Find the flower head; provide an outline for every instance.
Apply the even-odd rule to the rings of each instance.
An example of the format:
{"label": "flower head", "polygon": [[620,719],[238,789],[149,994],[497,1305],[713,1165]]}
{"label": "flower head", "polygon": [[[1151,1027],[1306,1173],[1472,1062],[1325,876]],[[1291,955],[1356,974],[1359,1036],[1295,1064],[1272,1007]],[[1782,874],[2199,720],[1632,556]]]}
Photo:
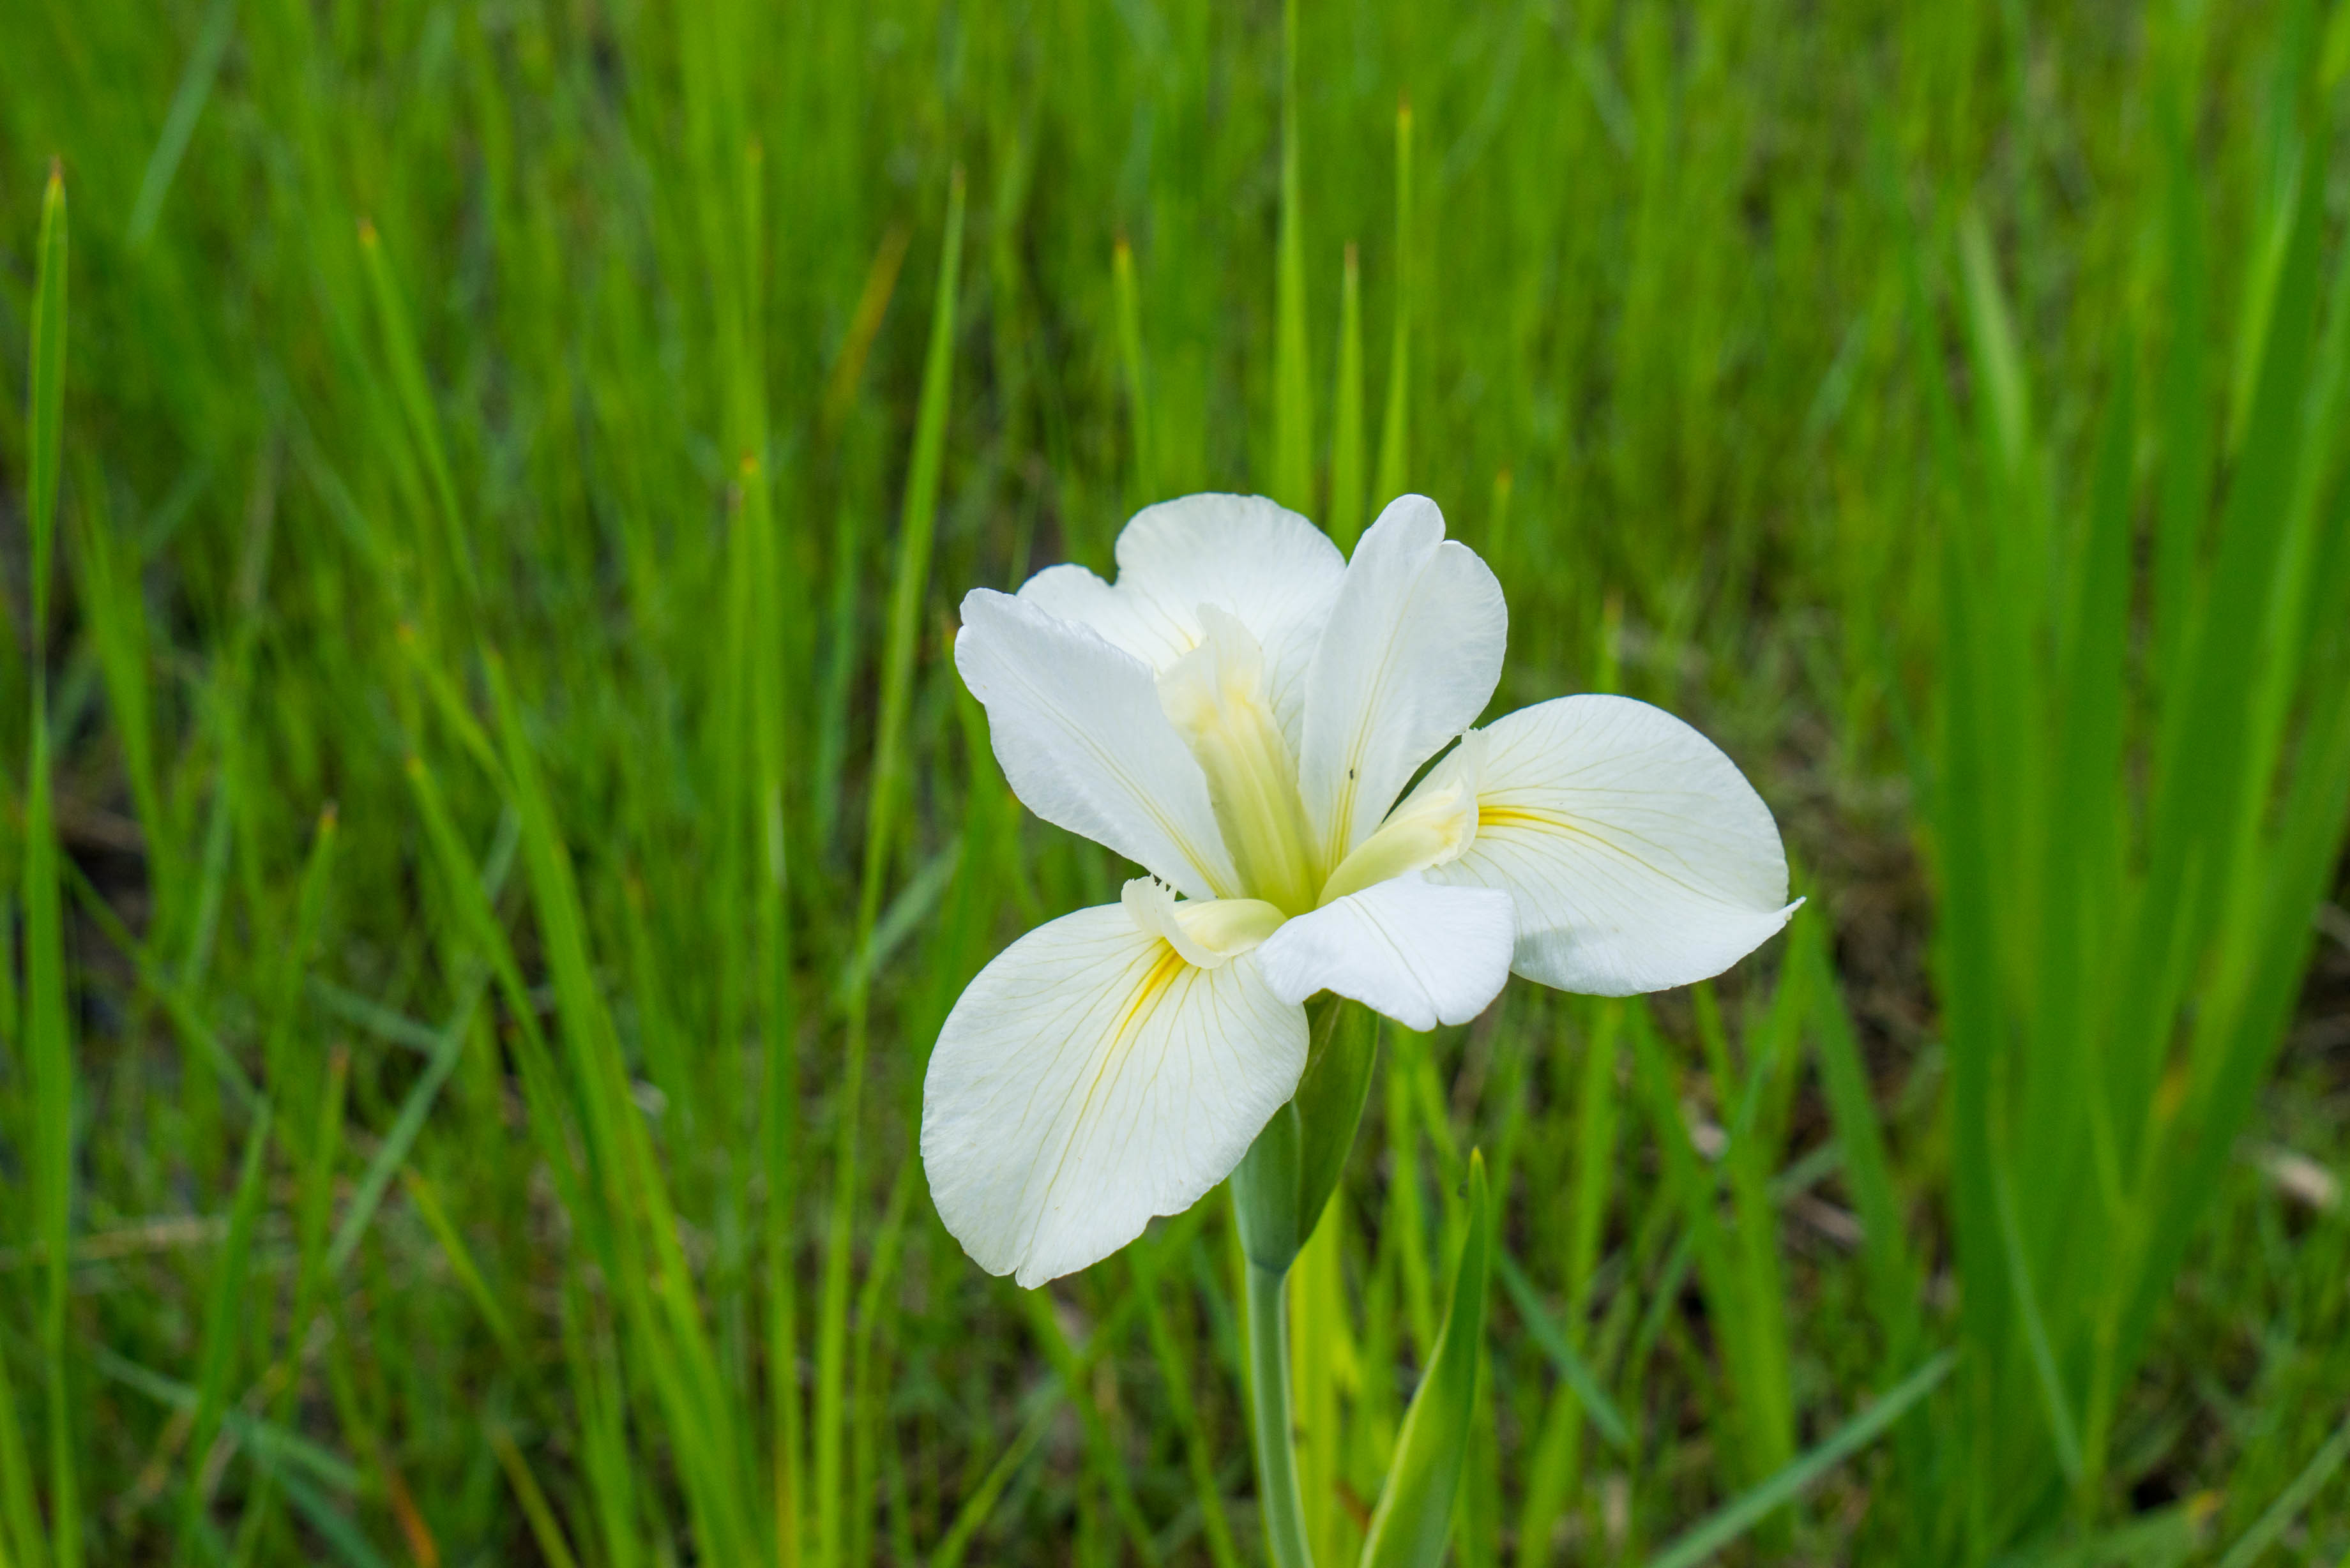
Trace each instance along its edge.
{"label": "flower head", "polygon": [[1649,705],[1609,695],[1559,698],[1471,730],[1497,685],[1507,630],[1501,586],[1424,496],[1397,499],[1365,535],[1349,562],[1305,519],[1261,498],[1205,494],[1145,508],[1119,536],[1114,584],[1074,565],[1048,567],[1011,595],[975,589],[963,601],[957,670],[987,710],[993,746],[1011,786],[1032,811],[1142,866],[1118,903],[1065,915],[1016,940],[970,984],[944,1023],[926,1079],[920,1151],[941,1218],[977,1262],[1030,1286],[1094,1262],[1214,1188],[1295,1088],[1307,1054],[1306,999],[1326,990],[1361,1002],[1413,1030],[1469,1021],[1491,1002],[1511,973],[1568,991],[1626,996],[1719,974],[1781,928],[1791,915],[1784,856],[1770,813],[1728,758],[1689,726]]}

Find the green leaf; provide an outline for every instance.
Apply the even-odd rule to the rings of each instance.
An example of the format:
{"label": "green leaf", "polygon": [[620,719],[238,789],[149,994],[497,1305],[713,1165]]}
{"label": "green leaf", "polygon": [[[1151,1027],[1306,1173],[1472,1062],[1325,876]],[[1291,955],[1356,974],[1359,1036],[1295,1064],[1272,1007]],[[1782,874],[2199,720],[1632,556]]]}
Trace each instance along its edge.
{"label": "green leaf", "polygon": [[1431,1361],[1399,1432],[1395,1455],[1374,1513],[1361,1560],[1366,1568],[1400,1568],[1438,1563],[1447,1544],[1451,1511],[1471,1440],[1482,1352],[1491,1239],[1491,1218],[1482,1152],[1472,1150],[1470,1158],[1469,1228],[1462,1242],[1453,1292]]}

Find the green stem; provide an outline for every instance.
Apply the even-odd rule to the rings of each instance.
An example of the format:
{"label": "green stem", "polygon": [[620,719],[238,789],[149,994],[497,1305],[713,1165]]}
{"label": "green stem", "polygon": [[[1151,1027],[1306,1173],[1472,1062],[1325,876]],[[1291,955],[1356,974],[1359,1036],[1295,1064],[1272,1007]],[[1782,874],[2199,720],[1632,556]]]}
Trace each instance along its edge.
{"label": "green stem", "polygon": [[1270,1560],[1275,1568],[1311,1568],[1312,1558],[1305,1533],[1292,1432],[1291,1389],[1285,1294],[1286,1270],[1273,1271],[1252,1262],[1246,1265],[1246,1328],[1251,1381],[1253,1446],[1263,1520]]}

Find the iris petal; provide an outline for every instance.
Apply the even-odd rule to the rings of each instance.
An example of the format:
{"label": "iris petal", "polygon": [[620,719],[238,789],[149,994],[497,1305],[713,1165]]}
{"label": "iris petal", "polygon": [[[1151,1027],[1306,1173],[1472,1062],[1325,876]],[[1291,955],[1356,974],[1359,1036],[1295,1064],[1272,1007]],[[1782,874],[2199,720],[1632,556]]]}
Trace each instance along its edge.
{"label": "iris petal", "polygon": [[1294,1094],[1308,1047],[1304,1010],[1275,998],[1249,954],[1208,970],[1191,966],[1162,937],[1141,930],[1127,908],[1112,905],[1079,910],[1028,933],[987,966],[965,991],[943,1026],[925,1082],[920,1149],[933,1199],[947,1227],[981,1266],[1028,1287],[1087,1266],[1130,1241],[1153,1216],[1183,1211],[1232,1170],[1274,1112]]}
{"label": "iris petal", "polygon": [[1062,618],[1086,625],[1162,672],[1202,639],[1199,607],[1211,605],[1236,617],[1263,649],[1270,702],[1293,750],[1297,744],[1305,672],[1346,568],[1343,556],[1307,519],[1263,497],[1208,493],[1154,504],[1135,514],[1117,541],[1118,580],[1108,585],[1082,566],[1060,565],[1035,575],[1020,590],[1020,597]]}
{"label": "iris petal", "polygon": [[1308,673],[1299,769],[1300,788],[1325,866],[1335,867],[1376,829],[1420,764],[1476,721],[1497,684],[1506,639],[1507,612],[1501,587],[1483,562],[1461,544],[1445,541],[1442,516],[1426,497],[1404,496],[1388,506],[1357,545]]}
{"label": "iris petal", "polygon": [[987,708],[994,752],[1015,794],[1037,815],[1112,848],[1195,898],[1217,898],[1239,891],[1200,768],[1161,709],[1151,670],[1084,626],[1064,622],[1014,597],[982,589],[966,595],[955,651],[957,668],[970,690]]}
{"label": "iris petal", "polygon": [[1414,1030],[1471,1020],[1488,1005],[1508,978],[1513,932],[1512,906],[1507,895],[1486,889],[1437,886],[1415,872],[1389,879],[1284,923],[1253,954],[1274,992],[1283,1000],[1299,1002],[1325,989],[1364,1003]]}
{"label": "iris petal", "polygon": [[1625,996],[1686,984],[1721,973],[1782,928],[1793,913],[1784,852],[1769,810],[1728,757],[1690,726],[1652,706],[1618,696],[1584,695],[1555,700],[1506,716],[1483,731],[1477,836],[1461,857],[1430,873],[1433,882],[1507,889],[1517,906],[1513,971],[1541,983],[1584,993]]}

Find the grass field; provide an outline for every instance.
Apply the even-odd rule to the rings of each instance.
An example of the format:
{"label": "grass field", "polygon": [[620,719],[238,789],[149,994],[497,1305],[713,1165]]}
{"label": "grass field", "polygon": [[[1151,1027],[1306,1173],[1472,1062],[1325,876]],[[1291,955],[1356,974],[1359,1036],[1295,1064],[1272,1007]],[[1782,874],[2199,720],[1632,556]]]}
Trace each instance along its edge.
{"label": "grass field", "polygon": [[[1467,1028],[1385,1032],[1361,1141],[1290,1285],[1305,1527],[1321,1563],[1351,1560],[1440,1316],[1482,1147],[1498,1241],[1475,1431],[1451,1527],[1455,1563],[2350,1563],[2350,935],[2341,849],[2350,798],[2350,4],[1611,3],[798,5],[645,0],[7,0],[0,14],[0,514],[11,636],[0,639],[0,905],[16,955],[0,980],[0,1568],[125,1563],[1249,1563],[1263,1557],[1242,1388],[1238,1245],[1221,1194],[1095,1268],[1032,1293],[980,1272],[938,1223],[913,1147],[926,1054],[962,984],[1021,930],[1116,893],[1126,868],[1014,801],[947,652],[962,593],[1108,549],[1138,505],[1207,488],[1271,493],[1349,543],[1390,494],[1425,492],[1506,587],[1513,632],[1499,712],[1567,691],[1623,691],[1699,723],[1772,803],[1810,904],[1721,982],[1618,1003],[1518,985]],[[1871,1403],[1922,1376],[1929,1391],[1872,1427]]]}

